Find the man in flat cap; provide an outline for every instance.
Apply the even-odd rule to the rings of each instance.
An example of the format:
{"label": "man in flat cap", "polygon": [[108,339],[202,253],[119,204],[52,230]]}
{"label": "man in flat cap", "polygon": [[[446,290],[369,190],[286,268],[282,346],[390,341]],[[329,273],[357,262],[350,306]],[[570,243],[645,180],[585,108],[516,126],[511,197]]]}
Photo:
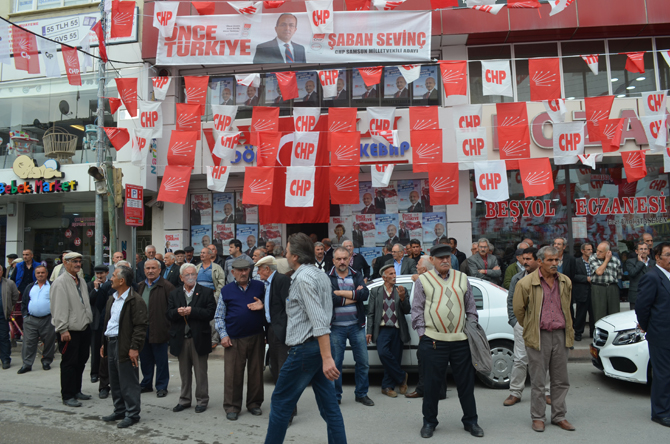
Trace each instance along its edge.
{"label": "man in flat cap", "polygon": [[199,258],[194,256],[194,248],[191,246],[187,246],[184,248],[185,258],[184,256],[185,263],[190,263],[196,265],[200,262]]}
{"label": "man in flat cap", "polygon": [[[54,282],[56,278],[63,274],[66,270],[64,266],[64,257],[68,254],[72,252],[71,250],[64,250],[61,257],[62,261],[57,265],[56,265],[52,271],[49,281],[52,283]],[[77,274],[80,279],[85,279],[84,272],[80,269]]]}
{"label": "man in flat cap", "polygon": [[14,276],[13,275],[15,271],[15,267],[14,260],[18,258],[17,254],[12,253],[12,254],[7,255],[7,264],[8,264],[4,277],[13,280]]}
{"label": "man in flat cap", "polygon": [[91,338],[91,365],[90,376],[92,384],[98,382],[101,372],[107,377],[107,372],[103,369],[100,373],[101,357],[99,352],[102,344],[102,323],[104,320],[104,312],[108,297],[112,288],[111,283],[107,278],[109,274],[109,267],[103,264],[99,264],[94,267],[95,280],[87,284],[89,295],[90,304],[93,316],[93,320],[91,324],[92,337]]}
{"label": "man in flat cap", "polygon": [[86,282],[77,275],[81,271],[82,255],[75,252],[65,254],[63,267],[66,271],[54,280],[50,292],[50,304],[53,324],[56,330],[59,347],[62,356],[61,361],[61,391],[63,404],[72,407],[79,407],[83,404],[79,400],[89,400],[91,396],[82,394],[81,389],[83,371],[88,360],[91,336],[90,325],[93,319]]}
{"label": "man in flat cap", "polygon": [[265,342],[264,328],[266,321],[264,308],[265,286],[261,281],[250,280],[250,274],[253,263],[243,258],[237,258],[232,264],[232,272],[235,280],[222,288],[214,320],[216,328],[221,338],[221,344],[224,348],[224,408],[227,420],[237,420],[242,407],[244,371],[247,366],[247,392],[246,407],[253,416],[260,416],[262,412],[260,407],[264,399],[263,379],[262,375],[264,358]]}

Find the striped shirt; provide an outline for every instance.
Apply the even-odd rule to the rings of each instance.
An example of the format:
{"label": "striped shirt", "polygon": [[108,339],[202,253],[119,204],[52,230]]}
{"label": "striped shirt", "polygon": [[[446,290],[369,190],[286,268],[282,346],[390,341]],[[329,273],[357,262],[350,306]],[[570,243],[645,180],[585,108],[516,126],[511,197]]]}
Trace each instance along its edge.
{"label": "striped shirt", "polygon": [[622,278],[622,269],[620,260],[616,256],[612,256],[607,264],[603,274],[601,275],[597,275],[596,270],[604,263],[604,259],[598,259],[595,253],[590,257],[589,264],[591,271],[591,284],[613,284]]}
{"label": "striped shirt", "polygon": [[302,264],[292,276],[288,299],[286,300],[287,326],[286,345],[291,346],[298,345],[313,337],[319,337],[330,333],[330,326],[333,310],[331,283],[328,276],[311,264]]}

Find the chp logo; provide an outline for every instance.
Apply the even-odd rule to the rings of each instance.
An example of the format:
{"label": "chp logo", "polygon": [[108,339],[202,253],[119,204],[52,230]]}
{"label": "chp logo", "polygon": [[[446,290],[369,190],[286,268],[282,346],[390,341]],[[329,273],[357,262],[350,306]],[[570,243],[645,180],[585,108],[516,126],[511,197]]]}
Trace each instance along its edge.
{"label": "chp logo", "polygon": [[154,128],[159,118],[158,111],[148,111],[140,113],[141,126],[145,128]]}
{"label": "chp logo", "polygon": [[498,190],[502,183],[502,175],[496,171],[491,173],[483,173],[478,176],[477,182],[481,190],[490,191]]}
{"label": "chp logo", "polygon": [[577,151],[582,142],[582,133],[566,133],[559,136],[559,149],[564,152]]}
{"label": "chp logo", "polygon": [[248,37],[251,29],[251,24],[245,23],[242,30],[241,35],[244,37]]}
{"label": "chp logo", "polygon": [[167,26],[171,19],[172,19],[173,15],[172,11],[167,10],[165,11],[160,11],[156,13],[156,16],[159,23],[163,26]]}

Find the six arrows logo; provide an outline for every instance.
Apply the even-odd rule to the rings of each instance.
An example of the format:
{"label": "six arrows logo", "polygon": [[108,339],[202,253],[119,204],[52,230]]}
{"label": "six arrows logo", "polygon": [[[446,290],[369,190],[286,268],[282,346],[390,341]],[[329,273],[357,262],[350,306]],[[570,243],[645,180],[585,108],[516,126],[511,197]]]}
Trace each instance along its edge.
{"label": "six arrows logo", "polygon": [[350,145],[339,145],[335,151],[335,154],[338,159],[343,160],[353,160],[355,155],[355,150],[352,150]]}
{"label": "six arrows logo", "polygon": [[606,124],[604,129],[603,130],[603,134],[607,139],[612,140],[615,136],[617,131],[617,127],[619,126],[617,121],[617,123],[611,124]]}
{"label": "six arrows logo", "polygon": [[550,172],[543,171],[539,171],[541,172],[536,172],[530,173],[526,176],[525,181],[527,184],[532,186],[545,185],[547,184],[551,176]]}
{"label": "six arrows logo", "polygon": [[195,87],[191,87],[186,89],[187,100],[190,102],[196,102],[196,103],[200,101],[204,98],[205,92],[205,91],[200,88]]}
{"label": "six arrows logo", "polygon": [[175,142],[171,149],[174,156],[187,156],[191,153],[193,148],[192,144],[188,142],[184,142],[180,141],[181,142]]}
{"label": "six arrows logo", "polygon": [[114,15],[113,24],[120,25],[127,25],[131,23],[133,18],[131,13],[124,12],[120,12]]}
{"label": "six arrows logo", "polygon": [[447,192],[453,189],[454,187],[455,180],[451,178],[440,177],[436,177],[431,184],[432,189],[436,192]]}
{"label": "six arrows logo", "polygon": [[196,116],[192,114],[180,114],[177,119],[177,123],[179,127],[184,128],[191,128],[195,126],[197,122],[197,116]]}
{"label": "six arrows logo", "polygon": [[357,178],[352,177],[348,176],[339,176],[334,183],[338,191],[349,191],[355,188],[358,181]]}
{"label": "six arrows logo", "polygon": [[502,122],[498,122],[498,126],[512,126],[526,123],[526,119],[520,116],[507,116],[503,118]]}
{"label": "six arrows logo", "polygon": [[264,180],[256,179],[248,186],[250,193],[259,194],[266,194],[271,188],[271,184],[268,180]]}
{"label": "six arrows logo", "polygon": [[601,120],[607,119],[609,115],[609,110],[595,110],[591,115],[589,119],[588,120],[594,124],[596,126],[598,126],[598,122]]}
{"label": "six arrows logo", "polygon": [[455,70],[444,70],[442,73],[442,77],[443,83],[459,83],[464,80],[465,73]]}
{"label": "six arrows logo", "polygon": [[435,129],[435,122],[429,119],[423,120],[425,119],[419,119],[415,121],[411,130],[420,130]]}
{"label": "six arrows logo", "polygon": [[349,122],[343,121],[332,121],[329,130],[332,132],[340,132],[347,129],[351,126]]}
{"label": "six arrows logo", "polygon": [[185,179],[177,177],[171,177],[163,182],[163,187],[165,191],[170,192],[180,191],[181,189],[185,187],[186,181]]}
{"label": "six arrows logo", "polygon": [[271,120],[267,119],[261,119],[254,122],[253,129],[256,131],[270,131],[274,129],[275,129],[275,122]]}
{"label": "six arrows logo", "polygon": [[644,165],[644,161],[642,157],[642,152],[636,152],[634,153],[629,155],[626,160],[625,159],[627,165],[631,168],[640,168]]}
{"label": "six arrows logo", "polygon": [[421,144],[416,148],[415,153],[420,157],[425,158],[429,158],[433,159],[436,158],[440,150],[440,146],[436,144]]}
{"label": "six arrows logo", "polygon": [[549,71],[545,72],[543,71],[539,71],[534,73],[532,79],[538,87],[548,87],[552,85],[556,79],[556,74]]}
{"label": "six arrows logo", "polygon": [[515,141],[513,140],[506,140],[504,146],[500,149],[509,157],[518,157],[524,154],[525,148],[525,144],[520,140]]}

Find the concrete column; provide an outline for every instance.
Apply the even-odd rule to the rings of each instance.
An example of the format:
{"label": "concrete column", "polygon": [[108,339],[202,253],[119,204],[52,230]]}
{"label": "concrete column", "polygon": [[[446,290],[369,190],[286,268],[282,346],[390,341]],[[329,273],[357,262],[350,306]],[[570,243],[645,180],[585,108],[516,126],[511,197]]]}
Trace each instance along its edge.
{"label": "concrete column", "polygon": [[165,235],[179,235],[181,239],[181,249],[190,244],[190,228],[189,213],[186,206],[167,202],[165,202],[162,212],[163,213],[161,222],[162,232],[160,237],[156,237],[157,230],[156,223],[156,219],[154,219],[154,227],[152,231],[153,240],[156,246],[161,250],[165,250]]}
{"label": "concrete column", "polygon": [[457,248],[467,254],[470,250],[470,244],[472,241],[472,229],[470,191],[470,186],[469,171],[459,171],[459,205],[447,205],[446,208],[447,233],[449,237],[453,237],[457,240],[458,244]]}
{"label": "concrete column", "polygon": [[14,205],[14,213],[7,216],[6,239],[6,255],[14,253],[21,257],[24,246],[25,211],[25,203],[17,202],[11,204]]}

